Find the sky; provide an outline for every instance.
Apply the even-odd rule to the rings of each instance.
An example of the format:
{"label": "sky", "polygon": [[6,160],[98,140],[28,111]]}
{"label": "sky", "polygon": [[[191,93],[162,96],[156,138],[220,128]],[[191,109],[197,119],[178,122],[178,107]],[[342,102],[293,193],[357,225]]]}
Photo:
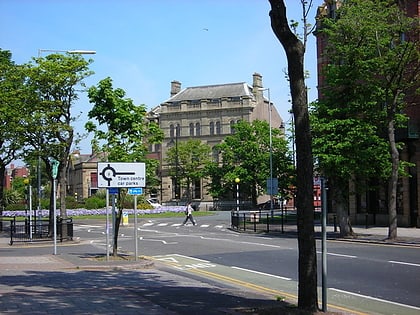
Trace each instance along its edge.
{"label": "sky", "polygon": [[[183,88],[195,86],[244,82],[252,85],[252,74],[257,73],[262,74],[264,87],[270,89],[270,97],[284,121],[290,124],[291,118],[290,88],[285,77],[287,62],[283,48],[271,29],[269,14],[270,5],[268,0],[79,0],[0,0],[0,49],[11,51],[13,61],[18,64],[26,63],[38,55],[40,50],[94,50],[97,54],[83,56],[94,60],[89,68],[96,73],[85,80],[87,87],[97,85],[99,81],[107,77],[113,79],[113,88],[122,88],[136,105],[144,104],[149,110],[168,100],[170,94],[170,82],[175,80],[181,82]],[[315,37],[310,34],[305,59],[308,76],[309,102],[317,99],[316,56]],[[83,134],[87,115],[92,106],[84,92],[72,108],[73,115],[79,117],[75,125],[76,131]],[[301,22],[302,14],[300,0],[285,0],[288,19]],[[315,24],[316,9],[324,0],[313,0],[313,6],[308,18],[308,23]],[[91,152],[90,135],[78,145],[83,155]],[[40,52],[45,57],[48,52]]]}

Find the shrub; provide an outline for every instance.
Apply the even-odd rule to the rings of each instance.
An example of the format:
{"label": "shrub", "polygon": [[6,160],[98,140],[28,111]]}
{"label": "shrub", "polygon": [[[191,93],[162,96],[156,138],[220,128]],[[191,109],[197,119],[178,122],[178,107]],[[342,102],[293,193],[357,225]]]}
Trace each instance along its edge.
{"label": "shrub", "polygon": [[90,197],[87,199],[85,199],[85,208],[88,209],[97,209],[104,208],[106,205],[106,200],[101,198],[96,197],[96,195],[91,197]]}

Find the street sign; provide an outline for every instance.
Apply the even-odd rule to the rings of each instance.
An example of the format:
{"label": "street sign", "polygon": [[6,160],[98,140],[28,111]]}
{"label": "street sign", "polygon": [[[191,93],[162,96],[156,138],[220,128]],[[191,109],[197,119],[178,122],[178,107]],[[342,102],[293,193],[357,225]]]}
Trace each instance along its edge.
{"label": "street sign", "polygon": [[143,191],[144,190],[140,187],[136,187],[138,188],[128,188],[128,194],[133,195],[141,195]]}
{"label": "street sign", "polygon": [[267,194],[272,195],[277,195],[278,193],[278,179],[276,178],[268,178],[267,181]]}
{"label": "street sign", "polygon": [[112,188],[108,188],[109,194],[116,194],[114,195],[118,194],[119,189],[117,188],[110,187]]}
{"label": "street sign", "polygon": [[98,177],[98,188],[105,187],[109,188],[112,187],[118,188],[127,187],[145,187],[146,180],[145,163],[104,163],[100,162],[102,163],[98,163],[97,169]]}

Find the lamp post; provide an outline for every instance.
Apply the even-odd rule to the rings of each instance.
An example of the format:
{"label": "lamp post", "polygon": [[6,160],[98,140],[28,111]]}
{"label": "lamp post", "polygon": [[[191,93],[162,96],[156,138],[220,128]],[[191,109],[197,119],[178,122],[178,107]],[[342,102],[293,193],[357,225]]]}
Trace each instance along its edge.
{"label": "lamp post", "polygon": [[[178,145],[179,125],[176,125],[175,128],[175,173],[174,184],[173,197],[175,197],[176,203],[177,206],[179,201],[178,196],[179,198],[178,187],[178,165],[179,167]],[[171,139],[168,144],[172,146],[174,143],[173,134],[171,134]]]}
{"label": "lamp post", "polygon": [[175,153],[176,157],[175,165],[176,163],[175,176],[175,193],[176,203],[178,206],[179,200],[179,196],[178,177],[178,169],[179,165],[178,146],[178,141],[179,125],[176,125],[175,134]]}
{"label": "lamp post", "polygon": [[240,180],[239,178],[235,178],[236,188],[236,211],[239,212],[239,186]]}
{"label": "lamp post", "polygon": [[274,188],[273,181],[273,176],[272,147],[272,118],[271,120],[272,109],[270,95],[270,88],[261,88],[258,90],[263,91],[267,91],[268,93],[268,104],[269,124],[269,163],[270,177],[268,183],[268,187],[270,198],[270,210],[272,214],[273,212],[273,192]]}

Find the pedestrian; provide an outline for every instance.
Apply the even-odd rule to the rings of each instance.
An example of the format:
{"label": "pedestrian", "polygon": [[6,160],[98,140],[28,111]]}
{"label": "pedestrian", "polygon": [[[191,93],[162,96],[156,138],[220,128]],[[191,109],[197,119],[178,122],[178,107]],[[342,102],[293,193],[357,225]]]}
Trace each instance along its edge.
{"label": "pedestrian", "polygon": [[184,226],[187,222],[189,220],[194,224],[192,225],[196,225],[196,223],[192,215],[193,209],[191,205],[191,202],[188,202],[185,209],[185,213],[186,217],[183,223]]}

